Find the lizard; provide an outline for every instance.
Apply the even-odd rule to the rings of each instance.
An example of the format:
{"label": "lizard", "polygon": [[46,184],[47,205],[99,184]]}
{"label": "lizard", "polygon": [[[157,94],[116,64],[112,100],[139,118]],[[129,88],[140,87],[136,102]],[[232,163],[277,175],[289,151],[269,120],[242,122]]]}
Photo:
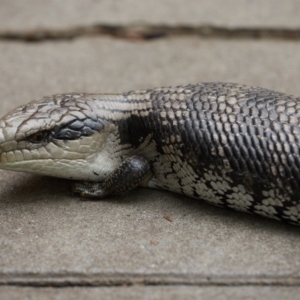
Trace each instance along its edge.
{"label": "lizard", "polygon": [[102,199],[110,196],[123,194],[139,186],[166,190],[202,200],[212,204],[293,223],[300,225],[300,98],[258,87],[241,85],[232,83],[213,82],[133,91],[116,94],[69,93],[43,97],[13,110],[0,119],[0,168],[70,179],[74,180],[71,191],[85,198]]}

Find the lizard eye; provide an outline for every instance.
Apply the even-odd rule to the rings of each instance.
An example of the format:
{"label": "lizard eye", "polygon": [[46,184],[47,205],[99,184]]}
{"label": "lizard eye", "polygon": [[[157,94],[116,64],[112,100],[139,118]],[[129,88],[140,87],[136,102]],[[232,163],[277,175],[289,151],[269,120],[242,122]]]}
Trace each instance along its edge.
{"label": "lizard eye", "polygon": [[45,141],[45,140],[48,136],[48,131],[41,131],[36,133],[35,133],[27,137],[27,140],[32,143],[40,143],[44,141]]}

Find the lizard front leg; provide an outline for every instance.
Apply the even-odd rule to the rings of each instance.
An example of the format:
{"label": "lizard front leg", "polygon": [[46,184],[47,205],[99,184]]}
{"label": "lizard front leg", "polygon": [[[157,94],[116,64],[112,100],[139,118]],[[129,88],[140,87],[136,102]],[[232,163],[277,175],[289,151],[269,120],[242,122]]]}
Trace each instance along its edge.
{"label": "lizard front leg", "polygon": [[102,199],[110,195],[119,195],[127,192],[144,183],[144,181],[151,177],[151,172],[149,162],[145,158],[140,156],[135,155],[128,158],[116,169],[102,182],[75,182],[72,188],[72,192],[79,193],[81,197]]}

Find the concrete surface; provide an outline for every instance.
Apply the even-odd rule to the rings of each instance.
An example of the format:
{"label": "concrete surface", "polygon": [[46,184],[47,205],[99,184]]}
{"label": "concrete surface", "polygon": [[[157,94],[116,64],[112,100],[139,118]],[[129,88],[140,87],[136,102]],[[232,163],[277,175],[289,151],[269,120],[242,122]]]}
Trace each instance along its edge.
{"label": "concrete surface", "polygon": [[123,92],[131,89],[146,88],[158,86],[214,81],[236,82],[251,85],[256,85],[293,94],[300,95],[299,75],[300,65],[300,43],[294,41],[208,40],[196,38],[174,38],[162,39],[146,42],[136,42],[107,38],[95,38],[76,39],[72,41],[63,41],[36,43],[6,42],[0,40],[0,61],[1,69],[0,92],[0,112],[4,113],[17,105],[23,104],[40,97],[50,94],[74,91],[89,92]]}
{"label": "concrete surface", "polygon": [[[78,298],[94,299],[100,295],[110,300],[121,296],[125,299],[236,299],[273,299],[296,298],[299,292],[300,280],[300,228],[259,217],[222,209],[179,195],[147,189],[139,189],[123,197],[110,198],[104,201],[86,202],[69,194],[69,181],[0,170],[0,299],[73,299],[75,294]],[[0,41],[0,114],[3,115],[12,108],[48,94],[76,91],[89,92],[118,92],[134,89],[207,81],[228,81],[262,86],[300,96],[300,43],[296,41],[201,39],[193,37],[168,38],[142,42],[100,37],[83,37],[75,40],[47,41],[39,43]],[[90,24],[97,22],[120,24],[141,20],[156,24],[178,22],[187,24],[195,22],[195,15],[203,24],[209,20],[211,24],[222,19],[221,25],[230,26],[260,26],[291,27],[299,25],[299,18],[287,17],[296,15],[297,1],[265,1],[258,6],[256,1],[239,1],[241,7],[231,20],[236,1],[230,1],[222,11],[218,1],[190,1],[194,15],[184,11],[178,12],[164,1],[154,14],[149,14],[155,1],[138,6],[134,1],[110,1],[61,1],[0,1],[0,30],[9,28],[13,30],[28,29],[44,26],[48,28]],[[215,18],[209,17],[208,11],[216,12]],[[149,15],[138,13],[141,6]],[[250,18],[240,18],[246,10]],[[281,19],[275,14],[276,10],[281,11]],[[204,10],[194,9],[201,4]]]}
{"label": "concrete surface", "polygon": [[227,0],[225,6],[223,0],[154,0],[150,1],[132,0],[66,0],[62,1],[58,0],[24,0],[20,1],[14,0],[2,0],[0,4],[0,28],[3,30],[33,30],[39,28],[56,29],[60,29],[68,27],[87,26],[96,24],[125,25],[131,24],[166,25],[185,25],[200,26],[207,25],[231,27],[271,27],[298,28],[300,25],[300,20],[299,16],[300,4],[298,0],[287,0],[283,1],[277,0]]}
{"label": "concrete surface", "polygon": [[[82,201],[69,195],[67,181],[1,171],[0,176],[0,226],[1,230],[0,249],[0,283],[62,284],[69,282],[75,283],[104,284],[109,281],[114,284],[147,283],[221,283],[225,284],[242,283],[299,284],[300,260],[298,259],[300,246],[300,228],[255,216],[238,213],[211,206],[179,195],[144,189],[137,190],[123,197],[117,197],[101,201]],[[164,216],[170,216],[173,221],[168,221]]]}
{"label": "concrete surface", "polygon": [[26,299],[35,300],[53,299],[54,300],[72,300],[75,298],[88,300],[101,299],[111,300],[112,299],[121,299],[128,300],[135,299],[156,300],[160,299],[173,300],[180,300],[184,299],[193,300],[205,299],[224,300],[238,299],[249,300],[253,300],[270,299],[274,300],[291,299],[299,299],[299,287],[225,287],[194,287],[180,286],[172,287],[168,286],[158,287],[143,287],[138,286],[134,287],[95,288],[65,288],[61,289],[47,288],[40,288],[36,289],[32,288],[12,287],[0,287],[0,294],[4,295],[8,298],[12,300]]}

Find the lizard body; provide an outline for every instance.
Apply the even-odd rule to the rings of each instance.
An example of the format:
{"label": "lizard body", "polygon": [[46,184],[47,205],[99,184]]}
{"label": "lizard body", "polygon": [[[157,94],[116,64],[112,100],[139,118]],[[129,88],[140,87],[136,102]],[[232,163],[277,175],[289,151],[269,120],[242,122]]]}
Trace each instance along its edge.
{"label": "lizard body", "polygon": [[72,190],[82,196],[101,199],[112,194],[123,194],[139,185],[168,190],[196,198],[221,206],[300,224],[300,99],[289,95],[257,87],[250,87],[228,83],[203,83],[192,85],[133,91],[122,94],[65,94],[46,97],[15,109],[0,120],[0,168],[34,173],[77,180]]}

